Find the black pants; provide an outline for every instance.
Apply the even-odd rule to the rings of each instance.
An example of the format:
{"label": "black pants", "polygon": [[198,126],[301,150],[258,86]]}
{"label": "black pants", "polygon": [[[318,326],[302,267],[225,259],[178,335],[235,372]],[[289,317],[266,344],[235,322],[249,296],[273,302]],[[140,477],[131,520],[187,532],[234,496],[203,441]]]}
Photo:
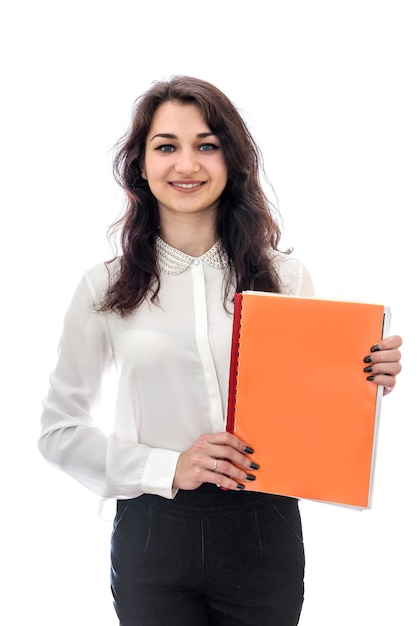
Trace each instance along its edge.
{"label": "black pants", "polygon": [[298,623],[303,600],[304,552],[298,504],[295,499],[258,493],[225,491],[213,485],[206,484],[194,491],[180,491],[172,501],[151,494],[118,502],[112,537],[111,580],[116,612],[122,626],[294,626]]}

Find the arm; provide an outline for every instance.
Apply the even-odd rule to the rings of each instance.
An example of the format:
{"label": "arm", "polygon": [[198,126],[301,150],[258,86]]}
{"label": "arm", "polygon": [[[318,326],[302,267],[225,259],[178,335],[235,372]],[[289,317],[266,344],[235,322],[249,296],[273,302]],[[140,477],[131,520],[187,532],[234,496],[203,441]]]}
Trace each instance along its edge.
{"label": "arm", "polygon": [[41,453],[50,462],[64,470],[96,493],[103,494],[106,490],[105,470],[107,441],[105,435],[94,423],[92,414],[99,401],[102,375],[111,367],[112,356],[107,337],[104,319],[94,313],[90,308],[92,299],[85,276],[78,286],[64,320],[63,330],[59,346],[56,366],[50,378],[49,392],[43,403],[43,411],[41,419],[41,434],[38,444]]}
{"label": "arm", "polygon": [[[56,366],[50,378],[49,392],[44,401],[41,422],[41,433],[38,444],[41,453],[47,460],[67,473],[89,489],[103,497],[136,497],[145,491],[173,498],[172,482],[179,453],[143,445],[137,442],[134,436],[127,436],[119,432],[107,437],[95,422],[93,418],[99,407],[102,383],[114,364],[112,344],[108,326],[108,316],[96,313],[92,308],[98,289],[94,288],[89,276],[85,275],[78,286],[65,317]],[[104,284],[103,275],[97,278]]]}

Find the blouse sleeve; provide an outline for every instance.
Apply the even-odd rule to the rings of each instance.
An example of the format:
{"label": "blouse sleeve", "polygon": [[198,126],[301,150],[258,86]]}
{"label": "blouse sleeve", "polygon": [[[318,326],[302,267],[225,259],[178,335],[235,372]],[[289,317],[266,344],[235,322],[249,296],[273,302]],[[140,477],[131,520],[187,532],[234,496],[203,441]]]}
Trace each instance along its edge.
{"label": "blouse sleeve", "polygon": [[38,443],[40,452],[47,460],[67,473],[93,492],[105,498],[134,498],[146,491],[170,498],[174,497],[175,491],[171,487],[179,453],[173,451],[156,449],[137,443],[121,442],[114,434],[107,437],[94,421],[93,416],[99,407],[102,384],[114,363],[112,345],[108,325],[108,315],[95,312],[92,306],[96,297],[90,278],[86,273],[77,287],[64,320],[55,369],[51,375],[48,394],[44,401],[41,422],[41,433]]}
{"label": "blouse sleeve", "polygon": [[311,276],[308,270],[302,261],[294,257],[281,255],[278,260],[279,266],[279,273],[282,285],[283,294],[303,297],[314,297],[314,288]]}

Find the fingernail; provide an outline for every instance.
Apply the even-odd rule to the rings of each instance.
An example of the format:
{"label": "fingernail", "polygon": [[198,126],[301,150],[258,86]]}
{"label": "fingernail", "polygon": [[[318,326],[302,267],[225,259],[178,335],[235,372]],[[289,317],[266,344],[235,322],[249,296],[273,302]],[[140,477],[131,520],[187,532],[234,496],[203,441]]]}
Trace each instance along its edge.
{"label": "fingernail", "polygon": [[246,476],[246,480],[248,481],[252,481],[256,480],[256,477],[254,475],[248,474]]}
{"label": "fingernail", "polygon": [[366,373],[368,373],[372,372],[372,366],[367,366],[369,367],[366,367],[362,370]]}
{"label": "fingernail", "polygon": [[237,483],[236,487],[241,490],[245,489],[245,486],[242,484]]}
{"label": "fingernail", "polygon": [[254,451],[250,446],[246,445],[245,444],[244,451],[249,454],[253,454],[254,452]]}
{"label": "fingernail", "polygon": [[372,358],[371,355],[366,356],[363,360],[363,362],[368,363],[372,362]]}
{"label": "fingernail", "polygon": [[374,380],[374,376],[368,376],[367,379],[367,381],[372,381]]}
{"label": "fingernail", "polygon": [[376,345],[373,345],[370,349],[371,352],[375,352],[380,350],[380,348],[378,344],[374,344]]}
{"label": "fingernail", "polygon": [[250,463],[250,468],[255,470],[259,469],[260,465],[252,461]]}

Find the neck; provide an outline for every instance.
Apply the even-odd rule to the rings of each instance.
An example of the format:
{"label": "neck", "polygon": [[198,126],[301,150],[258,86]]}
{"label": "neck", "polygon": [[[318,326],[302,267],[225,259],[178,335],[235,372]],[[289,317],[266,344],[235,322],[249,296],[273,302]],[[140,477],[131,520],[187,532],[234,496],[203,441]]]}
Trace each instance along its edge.
{"label": "neck", "polygon": [[193,257],[199,257],[206,253],[214,244],[218,238],[215,230],[214,225],[205,225],[197,223],[167,224],[166,222],[160,225],[160,236],[165,242],[177,249]]}

